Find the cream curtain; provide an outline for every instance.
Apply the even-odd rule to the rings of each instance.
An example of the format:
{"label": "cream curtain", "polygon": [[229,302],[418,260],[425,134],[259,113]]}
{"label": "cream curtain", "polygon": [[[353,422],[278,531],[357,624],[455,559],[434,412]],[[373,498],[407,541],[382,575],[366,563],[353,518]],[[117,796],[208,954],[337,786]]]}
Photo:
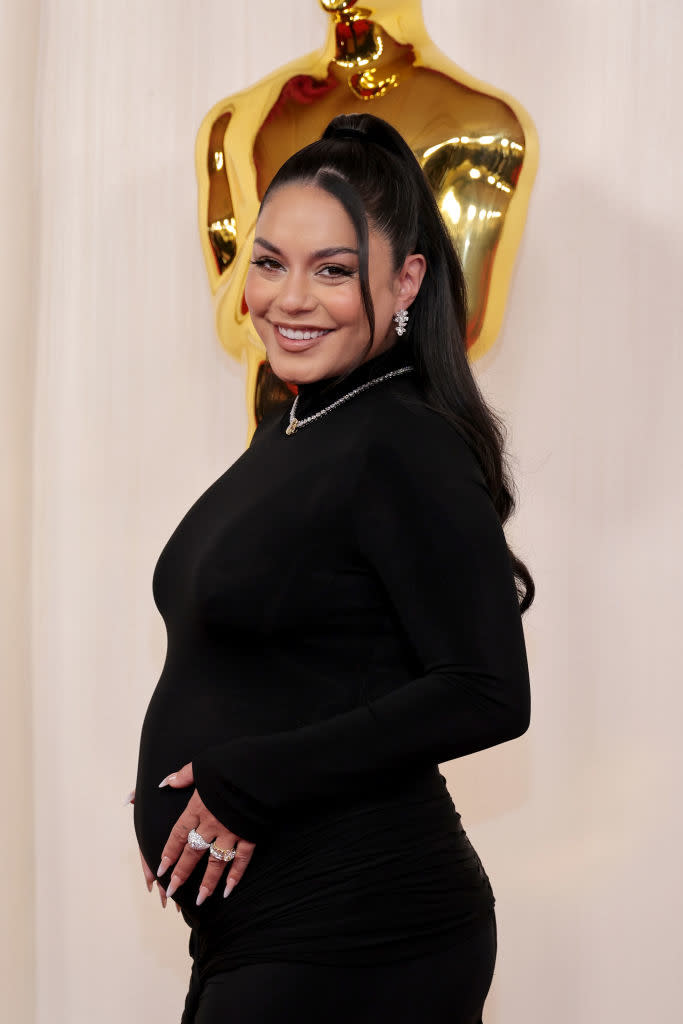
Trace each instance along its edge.
{"label": "cream curtain", "polygon": [[33,1021],[34,991],[34,925],[33,782],[30,668],[30,578],[33,379],[35,332],[35,283],[32,278],[36,260],[38,191],[33,171],[35,159],[36,72],[38,53],[39,4],[28,1],[21,7],[0,2],[0,66],[3,79],[0,95],[0,307],[0,552],[0,770],[5,798],[5,835],[0,843],[0,876],[4,881],[3,911],[0,915],[0,988],[5,1006],[21,1021]]}
{"label": "cream curtain", "polygon": [[[0,719],[5,807],[0,873],[6,890],[0,924],[4,1013],[22,1024],[79,1024],[178,1020],[189,968],[184,923],[145,892],[124,797],[133,784],[140,724],[165,652],[163,627],[151,600],[151,575],[157,554],[188,505],[240,452],[246,428],[243,369],[225,356],[216,340],[197,234],[193,147],[201,117],[214,102],[322,42],[326,19],[316,4],[100,0],[4,0],[0,5],[2,187],[0,432],[3,478],[0,506],[3,713]],[[525,621],[534,692],[533,727],[523,739],[448,766],[450,790],[497,891],[500,951],[486,1023],[669,1020],[679,1004],[680,908],[681,653],[681,298],[683,209],[679,199],[682,7],[674,1],[609,0],[477,5],[424,0],[425,21],[438,44],[468,70],[516,95],[534,115],[541,140],[541,163],[502,337],[476,369],[487,398],[507,417],[521,498],[509,537],[535,573],[539,601]]]}

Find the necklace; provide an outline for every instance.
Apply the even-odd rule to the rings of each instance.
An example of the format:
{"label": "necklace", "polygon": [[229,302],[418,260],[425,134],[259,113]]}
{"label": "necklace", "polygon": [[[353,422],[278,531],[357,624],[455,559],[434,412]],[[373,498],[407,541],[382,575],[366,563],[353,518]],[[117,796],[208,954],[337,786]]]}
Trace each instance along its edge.
{"label": "necklace", "polygon": [[289,417],[289,424],[286,429],[286,435],[293,435],[297,429],[325,415],[333,409],[346,402],[356,395],[387,379],[413,371],[414,367],[408,365],[387,373],[363,384],[319,411],[307,417],[298,420],[295,415],[300,395],[296,396],[291,407]]}

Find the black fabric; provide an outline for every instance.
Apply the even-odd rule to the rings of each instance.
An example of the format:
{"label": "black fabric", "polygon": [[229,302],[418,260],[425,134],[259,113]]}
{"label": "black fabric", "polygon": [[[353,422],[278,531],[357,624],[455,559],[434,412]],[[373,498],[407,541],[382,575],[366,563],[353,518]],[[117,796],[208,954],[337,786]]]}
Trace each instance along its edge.
{"label": "black fabric", "polygon": [[495,916],[492,910],[466,943],[462,942],[433,954],[386,966],[344,968],[281,962],[259,964],[217,974],[210,978],[202,990],[191,988],[181,1024],[213,1024],[226,1018],[244,1024],[300,1024],[323,1021],[327,1024],[377,1024],[381,1022],[421,1021],[430,1024],[481,1024],[483,1005],[491,984],[497,949]]}
{"label": "black fabric", "polygon": [[[217,892],[198,910],[194,904],[205,862],[175,895],[192,930],[192,949],[201,985],[219,971],[276,960],[349,967],[388,964],[443,950],[473,932],[495,902],[488,878],[466,835],[437,765],[518,736],[529,724],[529,679],[518,601],[504,536],[476,458],[461,436],[423,403],[414,373],[375,385],[288,437],[286,413],[260,425],[248,450],[194,504],[169,540],[154,570],[154,596],[169,633],[166,661],[142,727],[134,819],[139,842],[148,863],[156,866],[171,827],[188,801],[189,790],[157,789],[163,776],[192,760],[198,792],[215,817],[257,846],[245,876],[226,901]],[[398,346],[355,369],[342,383],[319,382],[302,387],[297,415],[303,419],[361,384],[407,363],[408,349]]]}

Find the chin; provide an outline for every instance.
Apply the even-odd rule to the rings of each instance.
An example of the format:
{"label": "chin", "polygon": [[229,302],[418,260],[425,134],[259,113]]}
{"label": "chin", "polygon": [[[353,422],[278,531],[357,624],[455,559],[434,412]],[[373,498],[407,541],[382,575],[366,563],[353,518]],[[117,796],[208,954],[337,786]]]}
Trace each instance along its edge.
{"label": "chin", "polygon": [[316,353],[292,353],[277,351],[267,352],[270,365],[277,378],[292,384],[306,384],[322,378],[335,375],[335,370],[329,366],[329,362]]}

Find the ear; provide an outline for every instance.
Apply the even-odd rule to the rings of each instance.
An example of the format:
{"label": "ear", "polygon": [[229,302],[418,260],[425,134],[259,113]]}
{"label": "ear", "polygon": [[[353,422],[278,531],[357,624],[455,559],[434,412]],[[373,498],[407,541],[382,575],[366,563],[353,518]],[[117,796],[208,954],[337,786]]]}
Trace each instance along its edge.
{"label": "ear", "polygon": [[407,308],[411,305],[418,293],[426,270],[426,261],[424,256],[420,254],[410,254],[406,258],[397,278],[398,285],[397,296],[401,308]]}

